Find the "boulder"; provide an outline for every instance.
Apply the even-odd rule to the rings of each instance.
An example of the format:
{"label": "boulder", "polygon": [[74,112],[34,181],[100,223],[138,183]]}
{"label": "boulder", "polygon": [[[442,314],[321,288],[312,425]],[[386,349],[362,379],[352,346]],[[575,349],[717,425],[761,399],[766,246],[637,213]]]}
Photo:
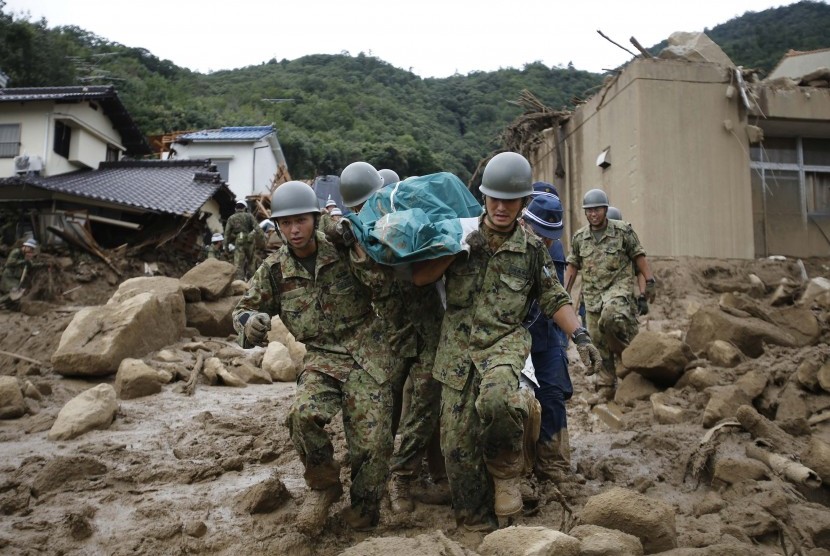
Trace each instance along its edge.
{"label": "boulder", "polygon": [[296,381],[298,373],[296,366],[287,347],[277,341],[273,341],[268,344],[262,362],[262,369],[269,373],[273,381],[290,382]]}
{"label": "boulder", "polygon": [[234,363],[232,370],[233,374],[247,384],[271,384],[273,381],[271,375],[265,370],[242,359]]}
{"label": "boulder", "polygon": [[743,361],[743,355],[740,350],[731,343],[721,340],[715,340],[708,345],[706,352],[708,361],[717,366],[731,368],[736,366]]}
{"label": "boulder", "polygon": [[[449,538],[440,530],[435,530],[429,533],[417,535],[411,538],[405,537],[383,536],[371,537],[344,550],[339,556],[397,555],[438,556],[471,556],[475,553],[465,548],[457,542]],[[298,545],[290,536],[286,536],[280,543],[277,549],[268,553],[304,556],[318,553],[307,548],[307,540]]]}
{"label": "boulder", "polygon": [[830,279],[823,277],[816,277],[809,280],[798,302],[799,304],[809,308],[813,303],[816,298],[823,294],[830,292]]}
{"label": "boulder", "polygon": [[201,291],[197,285],[183,283],[179,280],[186,303],[193,303],[198,302],[202,300],[202,296]]}
{"label": "boulder", "polygon": [[683,409],[671,404],[664,393],[656,393],[650,396],[652,407],[652,412],[657,423],[662,424],[678,424],[687,421],[685,413]]}
{"label": "boulder", "polygon": [[744,457],[722,457],[717,459],[715,463],[712,477],[713,485],[719,481],[729,485],[745,481],[756,481],[769,477],[769,470],[765,464],[757,460]]}
{"label": "boulder", "polygon": [[17,379],[11,376],[0,376],[0,419],[12,419],[20,417],[26,412],[26,407],[23,394]]}
{"label": "boulder", "polygon": [[118,407],[115,390],[110,384],[100,384],[83,392],[68,402],[60,411],[48,435],[49,440],[68,440],[81,435],[90,430],[108,428],[112,422]]}
{"label": "boulder", "polygon": [[580,552],[580,540],[559,531],[543,527],[512,526],[496,530],[486,536],[476,550],[482,556],[546,556],[550,555],[563,556],[578,556]]}
{"label": "boulder", "polygon": [[231,284],[235,277],[236,269],[233,264],[215,259],[208,259],[194,267],[182,276],[180,280],[183,284],[197,286],[201,292],[202,299],[209,301],[214,301],[225,295],[230,289]]}
{"label": "boulder", "polygon": [[704,410],[703,419],[703,426],[707,428],[711,427],[723,419],[734,419],[739,406],[751,404],[752,398],[742,389],[735,385],[727,385],[725,386],[717,386],[706,389],[710,396],[709,400]]}
{"label": "boulder", "polygon": [[286,487],[278,477],[272,476],[264,481],[249,488],[239,496],[237,504],[241,511],[251,514],[257,514],[270,513],[285,504],[291,497]]}
{"label": "boulder", "polygon": [[694,359],[691,349],[683,342],[664,333],[647,331],[642,331],[636,335],[629,345],[622,353],[622,362],[625,367],[656,384],[664,386],[673,386],[682,374],[687,364]]}
{"label": "boulder", "polygon": [[821,390],[826,392],[830,392],[830,359],[826,359],[818,368],[816,372],[816,379]]}
{"label": "boulder", "polygon": [[823,485],[830,485],[830,445],[821,439],[816,435],[811,435],[809,445],[802,457],[804,465],[816,472],[822,480]]}
{"label": "boulder", "polygon": [[821,328],[817,318],[809,308],[797,307],[787,307],[778,310],[772,315],[774,324],[778,325],[784,332],[794,338],[797,346],[805,346],[815,344],[821,334]]}
{"label": "boulder", "polygon": [[676,388],[683,388],[686,386],[690,386],[699,391],[703,391],[707,388],[718,385],[720,381],[720,375],[716,370],[706,367],[695,367],[686,371],[676,385]]}
{"label": "boulder", "polygon": [[209,381],[213,382],[213,376],[227,386],[240,387],[245,387],[246,383],[238,377],[238,376],[227,370],[220,359],[216,357],[209,357],[205,362],[203,371]]}
{"label": "boulder", "polygon": [[750,399],[754,399],[762,394],[768,383],[768,378],[765,372],[757,370],[753,370],[746,373],[737,379],[735,383],[735,386],[743,391]]}
{"label": "boulder", "polygon": [[164,306],[169,308],[171,317],[178,327],[183,328],[185,324],[185,300],[179,280],[174,278],[164,277],[137,277],[126,280],[120,284],[118,288],[106,304],[119,304],[140,294],[149,292],[156,296]]}
{"label": "boulder", "polygon": [[794,421],[809,418],[809,410],[804,400],[803,391],[795,382],[788,382],[778,396],[778,404],[775,415],[775,420],[781,422]]}
{"label": "boulder", "polygon": [[631,373],[619,382],[615,393],[614,400],[617,404],[624,405],[631,405],[638,400],[646,400],[653,394],[660,390],[649,380],[636,373]]}
{"label": "boulder", "polygon": [[672,506],[662,501],[653,499],[629,489],[616,487],[588,499],[579,518],[582,524],[592,525],[618,530],[638,538],[642,545],[645,554],[651,554],[677,548],[677,534],[675,524],[675,513]]}
{"label": "boulder", "polygon": [[62,334],[59,344],[51,359],[55,371],[63,375],[102,376],[115,373],[124,358],[138,358],[167,345],[179,338],[184,326],[183,322],[173,318],[175,310],[170,304],[166,305],[160,297],[150,292],[138,294],[122,302],[84,308],[77,312]]}
{"label": "boulder", "polygon": [[792,347],[796,346],[796,341],[793,336],[782,331],[780,327],[753,317],[741,318],[730,315],[715,307],[704,307],[691,317],[689,328],[686,335],[686,343],[696,352],[703,352],[711,342],[719,339],[731,343],[737,347],[745,354],[751,357],[759,357],[763,352],[763,343]]}
{"label": "boulder", "polygon": [[225,297],[216,301],[204,301],[186,304],[187,325],[195,328],[204,336],[226,337],[235,333],[232,318],[232,313],[241,297]]}
{"label": "boulder", "polygon": [[677,31],[670,35],[667,42],[668,46],[659,53],[658,57],[664,59],[677,59],[694,62],[716,63],[731,68],[735,65],[723,50],[703,32],[685,32]]}
{"label": "boulder", "polygon": [[624,429],[623,414],[619,407],[616,403],[609,403],[607,404],[600,404],[595,406],[591,409],[591,413],[595,415],[610,428],[617,431]]}
{"label": "boulder", "polygon": [[291,341],[295,341],[294,337],[281,320],[279,316],[273,316],[271,320],[271,328],[268,334],[268,338],[269,342],[278,342],[287,347]]}
{"label": "boulder", "polygon": [[115,389],[117,394],[120,399],[132,399],[155,394],[161,391],[163,380],[159,372],[142,361],[143,360],[127,358],[122,361],[116,374],[115,383]]}
{"label": "boulder", "polygon": [[580,556],[643,556],[643,545],[638,538],[618,530],[606,528],[594,525],[580,525],[569,531],[570,535],[580,540],[581,544]]}
{"label": "boulder", "polygon": [[305,344],[295,341],[292,335],[287,346],[293,362],[298,370],[298,374],[304,367],[304,359],[307,350],[306,349]]}
{"label": "boulder", "polygon": [[801,363],[797,369],[796,375],[796,379],[803,388],[809,391],[817,391],[820,387],[818,376],[818,372],[822,365],[817,358],[805,358]]}

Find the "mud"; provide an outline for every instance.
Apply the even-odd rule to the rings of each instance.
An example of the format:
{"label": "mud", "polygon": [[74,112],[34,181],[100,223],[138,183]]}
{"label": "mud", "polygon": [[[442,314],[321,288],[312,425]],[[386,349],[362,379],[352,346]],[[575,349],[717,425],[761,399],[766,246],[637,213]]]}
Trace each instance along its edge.
{"label": "mud", "polygon": [[[38,363],[0,354],[0,374],[31,382],[41,399],[29,395],[25,417],[0,421],[0,551],[4,554],[308,554],[475,554],[485,535],[456,528],[450,507],[418,504],[413,514],[393,515],[385,502],[380,527],[373,533],[351,532],[338,514],[349,503],[346,495],[334,506],[322,535],[309,539],[292,526],[305,492],[301,465],[293,450],[284,421],[294,393],[294,383],[250,384],[241,389],[199,383],[192,397],[182,393],[181,382],[167,383],[159,394],[119,402],[119,410],[110,429],[91,431],[72,441],[51,442],[46,435],[60,408],[77,393],[108,379],[82,380],[62,377],[52,371],[49,359],[73,314],[87,303],[103,303],[118,285],[104,266],[87,263],[83,282],[60,278],[65,289],[83,283],[83,289],[54,299],[25,299],[22,312],[0,311],[0,350],[17,353]],[[536,514],[518,518],[517,524],[558,528],[575,526],[588,497],[622,486],[669,504],[675,511],[678,547],[692,548],[739,542],[748,553],[782,554],[782,541],[788,553],[827,554],[830,549],[829,488],[807,489],[772,475],[750,480],[740,466],[732,483],[713,481],[714,464],[729,457],[745,460],[744,447],[751,437],[739,428],[720,433],[715,451],[702,458],[703,412],[711,394],[706,385],[728,386],[752,370],[763,371],[768,385],[752,404],[763,415],[773,420],[787,392],[787,408],[799,403],[796,418],[777,423],[807,444],[811,435],[830,443],[830,421],[821,417],[830,404],[830,393],[787,389],[805,359],[830,357],[828,323],[822,321],[819,341],[806,347],[764,346],[763,354],[727,369],[703,361],[700,372],[688,370],[675,387],[663,391],[666,403],[682,409],[683,420],[675,424],[658,424],[648,399],[592,410],[585,400],[593,388],[570,353],[575,394],[568,407],[573,466],[579,481],[561,489],[574,516],[567,516],[554,496],[540,488],[542,504]],[[684,334],[694,311],[703,306],[717,306],[720,293],[738,291],[767,302],[783,277],[800,283],[800,270],[794,261],[723,261],[666,258],[652,262],[660,286],[650,314],[641,319],[641,329]],[[830,276],[830,259],[805,261],[808,276]],[[192,354],[163,364],[175,376],[187,376]],[[343,426],[338,418],[330,427],[339,459],[345,457]],[[349,488],[348,466],[343,466],[342,483]],[[170,338],[173,345],[203,338]],[[755,274],[764,286],[747,278]]]}

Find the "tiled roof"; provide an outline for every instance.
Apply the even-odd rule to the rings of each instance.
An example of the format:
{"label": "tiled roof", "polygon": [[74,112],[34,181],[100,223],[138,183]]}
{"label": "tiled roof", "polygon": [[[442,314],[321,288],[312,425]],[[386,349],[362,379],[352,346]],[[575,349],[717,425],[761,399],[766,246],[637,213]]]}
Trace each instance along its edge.
{"label": "tiled roof", "polygon": [[223,142],[236,141],[256,141],[261,139],[274,132],[273,126],[270,125],[266,126],[252,126],[224,127],[220,129],[203,130],[186,134],[177,138],[177,142],[204,141],[219,141]]}
{"label": "tiled roof", "polygon": [[149,145],[145,137],[119,98],[117,92],[113,86],[71,86],[67,87],[11,88],[0,88],[0,103],[48,101],[67,102],[95,101],[100,104],[105,115],[109,117],[113,124],[120,134],[128,155],[142,155],[151,153]]}
{"label": "tiled roof", "polygon": [[136,161],[102,162],[98,170],[85,170],[44,178],[36,176],[0,180],[0,187],[27,184],[55,192],[176,215],[192,215],[223,186],[218,173],[209,171],[210,162],[206,160],[178,160],[170,161],[148,160]]}

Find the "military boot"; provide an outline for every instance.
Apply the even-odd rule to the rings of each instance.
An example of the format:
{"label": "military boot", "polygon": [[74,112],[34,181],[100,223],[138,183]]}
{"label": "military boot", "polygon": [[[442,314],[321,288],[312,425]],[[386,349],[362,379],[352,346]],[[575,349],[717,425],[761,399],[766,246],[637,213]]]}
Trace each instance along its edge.
{"label": "military boot", "polygon": [[417,494],[417,498],[421,503],[431,505],[450,505],[452,501],[450,486],[447,478],[442,478],[430,482]]}
{"label": "military boot", "polygon": [[296,520],[298,530],[303,533],[309,536],[318,534],[323,527],[327,517],[330,506],[342,496],[342,486],[337,484],[322,490],[310,490],[305,499]]}
{"label": "military boot", "polygon": [[495,499],[494,509],[497,516],[502,517],[507,517],[515,515],[522,511],[523,505],[519,477],[515,477],[507,479],[499,479],[494,477]]}
{"label": "military boot", "polygon": [[376,529],[379,521],[379,512],[376,510],[372,511],[362,510],[359,508],[351,507],[346,509],[342,512],[342,516],[345,522],[352,530],[362,532],[368,532]]}
{"label": "military boot", "polygon": [[393,473],[389,489],[391,508],[394,513],[409,513],[413,511],[415,506],[411,494],[412,476]]}

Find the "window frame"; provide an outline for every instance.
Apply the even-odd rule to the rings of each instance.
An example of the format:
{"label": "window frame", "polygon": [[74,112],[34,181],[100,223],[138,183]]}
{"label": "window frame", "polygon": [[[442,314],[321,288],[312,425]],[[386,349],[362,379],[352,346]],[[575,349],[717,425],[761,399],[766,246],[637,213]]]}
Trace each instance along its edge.
{"label": "window frame", "polygon": [[[22,127],[22,123],[0,123],[0,129],[5,127],[9,128],[16,127],[16,141],[8,141],[0,142],[0,159],[12,159],[20,155]],[[10,147],[7,155],[5,150],[8,145]],[[2,137],[2,133],[0,133],[0,137]],[[14,151],[12,155],[12,151]]]}

